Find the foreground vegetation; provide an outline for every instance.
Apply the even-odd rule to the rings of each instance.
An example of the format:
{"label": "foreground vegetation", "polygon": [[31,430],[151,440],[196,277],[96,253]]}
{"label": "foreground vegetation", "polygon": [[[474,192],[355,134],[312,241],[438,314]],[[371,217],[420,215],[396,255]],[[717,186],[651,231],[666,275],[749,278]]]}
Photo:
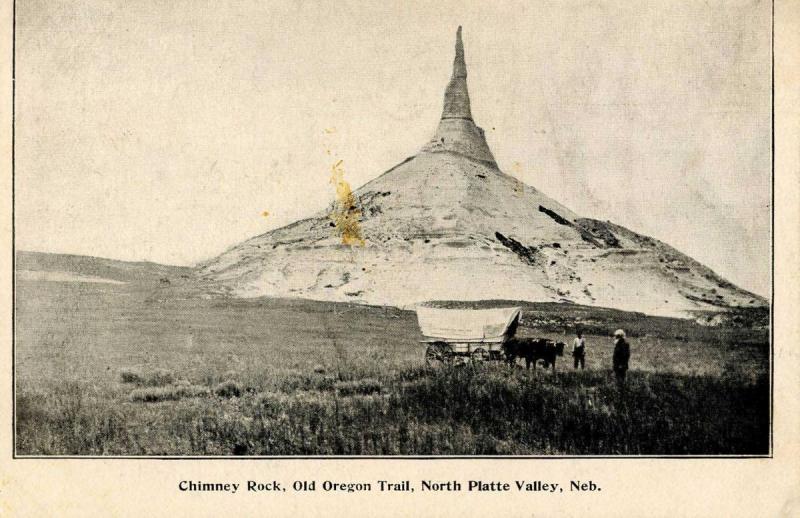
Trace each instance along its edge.
{"label": "foreground vegetation", "polygon": [[[162,296],[159,290],[126,285],[18,282],[16,362],[16,452],[21,455],[398,455],[768,454],[769,422],[769,354],[766,329],[709,329],[684,321],[653,320],[640,315],[588,314],[585,308],[559,305],[525,308],[522,335],[568,340],[566,325],[584,321],[589,349],[586,372],[574,372],[567,357],[559,360],[557,372],[531,371],[494,364],[425,368],[414,313],[392,309],[292,300],[219,301]],[[610,375],[611,333],[622,318],[633,332],[631,369],[625,394],[619,393]]]}
{"label": "foreground vegetation", "polygon": [[624,393],[619,391],[606,372],[528,372],[499,365],[470,365],[435,369],[409,368],[390,378],[343,381],[321,373],[285,379],[281,390],[263,391],[231,381],[207,388],[185,384],[132,390],[127,400],[118,400],[76,383],[58,395],[24,394],[17,400],[21,452],[46,454],[223,455],[393,455],[644,454],[767,453],[768,387],[765,376],[751,382],[738,377],[689,376],[633,372]]}

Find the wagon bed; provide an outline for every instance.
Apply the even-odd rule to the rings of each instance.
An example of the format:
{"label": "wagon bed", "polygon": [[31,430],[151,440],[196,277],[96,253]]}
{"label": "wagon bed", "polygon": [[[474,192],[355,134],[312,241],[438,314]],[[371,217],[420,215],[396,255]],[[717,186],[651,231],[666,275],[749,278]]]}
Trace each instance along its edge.
{"label": "wagon bed", "polygon": [[449,362],[458,357],[469,358],[474,360],[501,359],[505,342],[514,337],[520,321],[521,308],[515,307],[484,309],[452,309],[434,308],[421,305],[416,308],[418,323],[424,337],[421,343],[426,344],[426,360],[429,364],[433,361]]}

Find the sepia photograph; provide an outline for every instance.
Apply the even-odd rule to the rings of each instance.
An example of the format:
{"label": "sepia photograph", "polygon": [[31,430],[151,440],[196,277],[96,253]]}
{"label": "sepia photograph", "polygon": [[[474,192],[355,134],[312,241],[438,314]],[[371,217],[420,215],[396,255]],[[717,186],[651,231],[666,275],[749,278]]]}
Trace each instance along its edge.
{"label": "sepia photograph", "polygon": [[14,13],[13,254],[13,451],[15,457],[192,458],[267,457],[459,457],[771,457],[773,427],[773,4],[755,1],[448,3],[425,6],[400,2],[321,4],[297,1],[259,2],[17,0]]}

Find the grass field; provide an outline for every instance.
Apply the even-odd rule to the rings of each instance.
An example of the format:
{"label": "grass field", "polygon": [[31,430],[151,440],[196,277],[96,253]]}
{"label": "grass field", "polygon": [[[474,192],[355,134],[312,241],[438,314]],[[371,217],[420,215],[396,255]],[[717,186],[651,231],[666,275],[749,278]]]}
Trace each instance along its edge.
{"label": "grass field", "polygon": [[[690,322],[553,304],[527,305],[520,334],[568,341],[576,323],[588,331],[587,371],[574,372],[567,356],[559,360],[557,373],[487,365],[426,369],[414,313],[396,309],[296,300],[227,300],[180,297],[180,290],[165,288],[152,280],[122,284],[18,280],[16,327],[16,453],[23,455],[226,455],[651,454],[768,454],[769,420],[769,349],[766,329],[701,327]],[[632,359],[627,390],[620,394],[609,375],[612,342],[608,334],[618,326],[631,330]]]}

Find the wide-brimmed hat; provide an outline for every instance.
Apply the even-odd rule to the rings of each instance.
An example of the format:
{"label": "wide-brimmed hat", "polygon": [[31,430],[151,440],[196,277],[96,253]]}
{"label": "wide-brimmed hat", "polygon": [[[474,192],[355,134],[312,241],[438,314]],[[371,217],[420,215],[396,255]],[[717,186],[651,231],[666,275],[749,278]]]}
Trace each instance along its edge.
{"label": "wide-brimmed hat", "polygon": [[625,336],[625,331],[621,329],[619,329],[614,332],[614,336],[617,337],[623,337],[623,339],[626,335]]}

